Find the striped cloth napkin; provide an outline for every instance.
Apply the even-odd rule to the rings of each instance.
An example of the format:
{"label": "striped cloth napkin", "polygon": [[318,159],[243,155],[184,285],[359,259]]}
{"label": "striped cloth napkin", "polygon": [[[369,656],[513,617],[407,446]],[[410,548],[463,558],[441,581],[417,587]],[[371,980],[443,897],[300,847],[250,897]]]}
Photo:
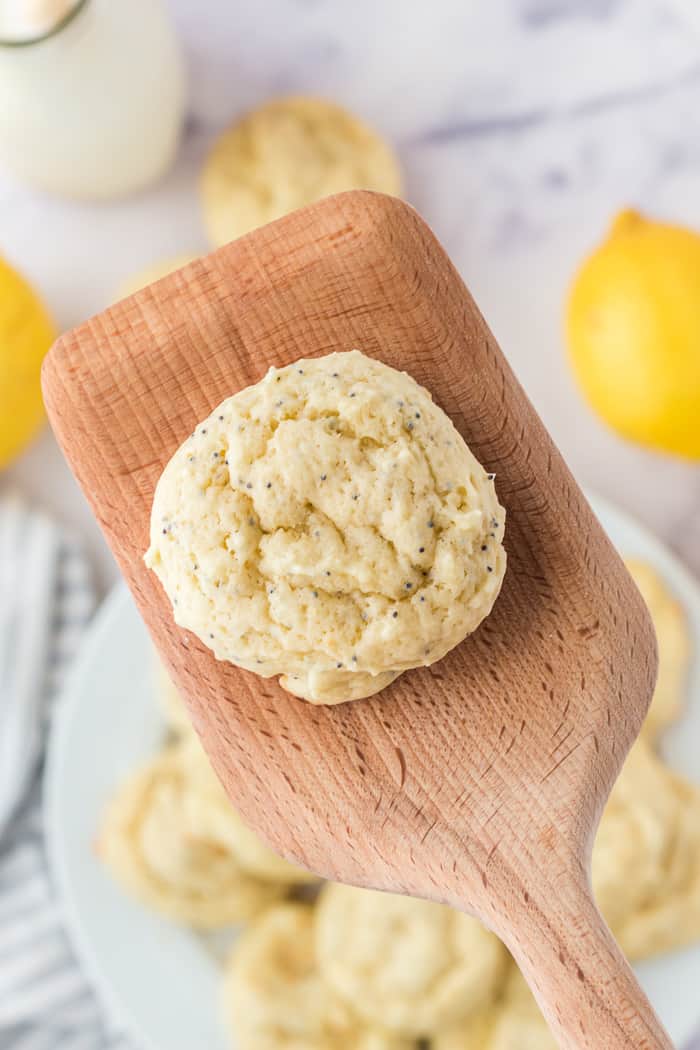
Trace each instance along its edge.
{"label": "striped cloth napkin", "polygon": [[129,1050],[132,1046],[112,1030],[76,962],[63,929],[60,914],[49,879],[43,839],[41,795],[42,758],[54,701],[94,608],[94,597],[86,562],[79,546],[44,516],[28,509],[18,498],[0,501],[0,1050]]}

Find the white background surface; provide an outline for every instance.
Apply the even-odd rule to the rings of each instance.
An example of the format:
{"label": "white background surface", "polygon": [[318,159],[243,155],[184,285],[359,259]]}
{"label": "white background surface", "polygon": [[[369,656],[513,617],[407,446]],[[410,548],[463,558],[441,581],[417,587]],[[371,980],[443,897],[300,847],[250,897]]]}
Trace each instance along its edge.
{"label": "white background surface", "polygon": [[[201,162],[217,131],[244,109],[277,92],[312,91],[328,95],[356,109],[396,143],[406,171],[407,195],[435,228],[469,284],[516,371],[579,479],[638,515],[700,572],[700,473],[699,468],[630,447],[604,429],[583,404],[567,370],[560,333],[564,293],[580,257],[600,239],[616,209],[629,205],[700,228],[700,38],[683,12],[698,6],[695,0],[437,0],[356,0],[350,5],[321,0],[169,0],[182,35],[189,67],[191,98],[185,134],[176,166],[158,187],[126,201],[97,206],[47,199],[0,177],[0,249],[40,287],[62,328],[71,326],[107,304],[121,280],[143,266],[174,253],[207,249],[195,189]],[[88,541],[102,586],[116,577],[115,568],[48,432],[0,479],[0,488],[18,487],[77,527]]]}

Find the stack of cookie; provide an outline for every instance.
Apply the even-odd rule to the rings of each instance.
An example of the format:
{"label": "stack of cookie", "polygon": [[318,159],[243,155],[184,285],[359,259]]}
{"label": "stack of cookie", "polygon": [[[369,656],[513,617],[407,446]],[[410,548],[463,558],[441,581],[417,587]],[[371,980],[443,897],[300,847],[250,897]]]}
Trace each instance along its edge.
{"label": "stack of cookie", "polygon": [[[163,752],[119,789],[106,815],[99,840],[101,856],[116,878],[144,903],[200,931],[246,923],[224,969],[223,1008],[239,1050],[411,1050],[427,1044],[434,1050],[555,1050],[555,1044],[524,981],[500,942],[475,920],[433,903],[330,884],[320,888],[311,875],[280,859],[246,827],[230,805],[194,735],[177,692],[161,672],[159,690],[171,733]],[[602,911],[629,958],[641,959],[700,939],[700,791],[670,771],[654,753],[659,733],[680,713],[689,646],[684,615],[660,579],[646,564],[628,563],[651,610],[657,631],[661,664],[659,683],[641,738],[633,748],[604,813],[594,849],[592,883]]]}
{"label": "stack of cookie", "polygon": [[508,956],[500,942],[474,919],[433,903],[330,884],[323,888],[316,907],[288,904],[273,908],[243,935],[233,954],[225,976],[224,1006],[241,1050],[302,1050],[412,1050],[423,1036],[467,1018],[492,1001],[505,974]]}

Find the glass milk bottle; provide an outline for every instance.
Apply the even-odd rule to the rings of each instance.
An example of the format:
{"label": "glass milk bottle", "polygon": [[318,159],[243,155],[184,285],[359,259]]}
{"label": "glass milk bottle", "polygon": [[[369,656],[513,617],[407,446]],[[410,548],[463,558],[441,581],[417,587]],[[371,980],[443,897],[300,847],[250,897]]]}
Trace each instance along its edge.
{"label": "glass milk bottle", "polygon": [[58,194],[85,199],[109,199],[139,189],[161,177],[175,155],[183,118],[184,74],[178,42],[161,0],[0,0],[0,166],[30,184]]}

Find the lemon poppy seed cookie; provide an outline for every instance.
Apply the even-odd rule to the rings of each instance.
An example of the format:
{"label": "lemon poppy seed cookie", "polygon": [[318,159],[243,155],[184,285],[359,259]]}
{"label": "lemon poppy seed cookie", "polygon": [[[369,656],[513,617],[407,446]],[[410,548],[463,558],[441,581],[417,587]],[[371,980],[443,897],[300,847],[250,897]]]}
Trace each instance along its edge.
{"label": "lemon poppy seed cookie", "polygon": [[[430,1050],[493,1050],[492,1041],[493,1033],[500,1014],[500,1002],[493,1002],[471,1014],[456,1026],[445,1028],[439,1027],[429,1040]],[[523,1046],[517,1050],[526,1050]]]}
{"label": "lemon poppy seed cookie", "polygon": [[247,930],[233,950],[224,978],[223,1006],[237,1045],[243,1050],[417,1050],[414,1043],[374,1025],[364,1023],[351,1008],[338,999],[321,979],[316,962],[313,932],[313,909],[307,905],[291,903],[275,907]]}
{"label": "lemon poppy seed cookie", "polygon": [[631,959],[641,959],[683,946],[700,937],[700,789],[670,771],[652,752],[642,737],[633,746],[604,811],[593,849],[592,878],[594,894],[603,914],[625,954]]}
{"label": "lemon poppy seed cookie", "polygon": [[321,974],[333,990],[367,1020],[409,1037],[427,1037],[436,1029],[456,1024],[487,1005],[500,987],[508,955],[500,941],[474,918],[435,903],[329,883],[320,895],[316,928],[316,948]]}
{"label": "lemon poppy seed cookie", "polygon": [[496,1001],[453,1028],[438,1031],[431,1040],[431,1050],[557,1050],[557,1046],[533,996],[515,964],[509,961],[503,985]]}
{"label": "lemon poppy seed cookie", "polygon": [[245,872],[262,880],[293,885],[317,882],[317,877],[278,856],[244,822],[230,802],[195,733],[191,732],[180,744],[178,750],[188,784],[187,804],[186,808],[188,817],[202,836],[221,845],[234,857]]}
{"label": "lemon poppy seed cookie", "polygon": [[283,896],[287,888],[284,884],[260,880],[244,872],[236,858],[203,830],[190,807],[187,781],[177,748],[168,749],[125,781],[107,807],[97,845],[99,856],[118,882],[139,900],[170,918],[196,928],[213,929],[249,919]]}
{"label": "lemon poppy seed cookie", "polygon": [[251,112],[220,136],[207,159],[201,181],[201,192],[206,230],[213,245],[219,246],[253,229],[331,194],[352,189],[371,189],[397,196],[401,190],[401,179],[397,160],[392,150],[377,134],[340,106],[317,98],[289,97],[274,100]]}
{"label": "lemon poppy seed cookie", "polygon": [[675,598],[667,583],[651,565],[637,558],[626,558],[625,563],[650,612],[658,641],[658,674],[652,702],[642,729],[644,735],[653,745],[665,728],[679,717],[683,708],[684,699],[683,695],[691,654],[691,642],[687,616],[684,610]]}
{"label": "lemon poppy seed cookie", "polygon": [[218,657],[266,677],[279,675],[285,689],[314,703],[332,703],[365,697],[381,690],[405,669],[433,664],[474,630],[493,607],[507,566],[503,540],[505,514],[496,497],[494,478],[481,467],[447,416],[411,377],[353,350],[270,370],[262,380],[223,402],[177,450],[158,482],[151,510],[151,542],[145,560],[158,576],[172,604],[176,623],[196,634]]}

